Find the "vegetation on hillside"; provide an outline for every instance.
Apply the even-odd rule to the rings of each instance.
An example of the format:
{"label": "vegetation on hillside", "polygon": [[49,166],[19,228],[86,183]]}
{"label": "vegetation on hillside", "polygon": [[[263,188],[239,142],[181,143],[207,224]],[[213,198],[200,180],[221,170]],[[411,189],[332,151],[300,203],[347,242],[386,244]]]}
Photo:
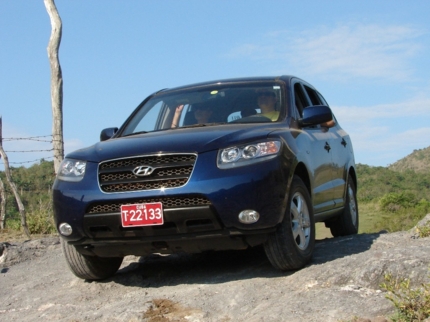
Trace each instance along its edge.
{"label": "vegetation on hillside", "polygon": [[389,169],[396,171],[402,172],[411,169],[418,173],[426,173],[424,172],[430,173],[430,147],[422,149],[414,150],[411,154],[389,166]]}
{"label": "vegetation on hillside", "polygon": [[[385,187],[384,194],[379,200],[379,206],[382,212],[380,217],[376,224],[375,229],[384,227],[390,231],[404,230],[412,227],[420,219],[426,214],[430,212],[430,208],[429,204],[430,198],[430,147],[415,150],[410,154],[391,165],[383,170],[395,174],[395,178],[388,187]],[[375,185],[369,185],[367,181],[364,186],[370,187]]]}
{"label": "vegetation on hillside", "polygon": [[[362,226],[361,232],[376,232],[382,230],[392,231],[406,230],[411,228],[423,217],[430,212],[430,172],[420,173],[410,169],[401,172],[382,167],[375,167],[359,164],[357,166],[358,188],[357,195],[361,219],[360,225]],[[430,165],[430,157],[426,160]]]}
{"label": "vegetation on hillside", "polygon": [[[31,234],[45,234],[55,232],[55,227],[53,219],[52,200],[52,186],[55,178],[53,162],[49,161],[41,160],[39,164],[35,164],[28,168],[22,167],[10,168],[12,178],[17,187],[26,211],[27,219],[27,223]],[[14,197],[6,181],[4,172],[0,172],[0,177],[4,184],[6,192],[6,228],[14,230],[19,230],[21,225],[19,211]]]}
{"label": "vegetation on hillside", "polygon": [[[389,167],[374,167],[361,164],[357,164],[358,188],[357,195],[360,214],[360,233],[370,233],[385,230],[392,232],[411,228],[430,211],[430,171],[425,171],[421,169],[430,169],[430,148],[416,151]],[[54,166],[52,161],[41,160],[39,164],[34,165],[28,168],[22,167],[11,169],[13,179],[17,186],[26,210],[29,229],[32,234],[42,234],[55,232],[52,207],[52,196],[51,191],[54,180]],[[0,171],[0,176],[5,184],[6,194],[6,228],[14,230],[20,230],[19,212],[12,194],[6,182],[4,173]]]}

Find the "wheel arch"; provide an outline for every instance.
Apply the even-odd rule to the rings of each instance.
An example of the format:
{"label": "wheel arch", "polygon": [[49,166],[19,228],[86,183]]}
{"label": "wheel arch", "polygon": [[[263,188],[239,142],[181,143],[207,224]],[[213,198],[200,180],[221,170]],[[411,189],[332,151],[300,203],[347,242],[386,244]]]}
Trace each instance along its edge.
{"label": "wheel arch", "polygon": [[298,176],[303,182],[307,190],[308,190],[311,201],[313,200],[311,190],[310,176],[307,168],[303,162],[298,162],[295,167],[292,167],[291,171],[288,172],[288,177],[285,177],[285,180],[288,182],[284,200],[283,201],[283,209],[281,215],[280,215],[278,224],[282,222],[283,219],[288,206],[288,199],[291,187],[294,177],[294,176]]}
{"label": "wheel arch", "polygon": [[355,168],[356,167],[350,166],[348,172],[349,177],[351,178],[353,182],[356,189],[358,189],[358,183],[357,176]]}
{"label": "wheel arch", "polygon": [[308,190],[309,194],[312,200],[312,192],[309,173],[304,163],[300,162],[299,162],[296,167],[294,173],[294,175],[297,175],[303,182]]}

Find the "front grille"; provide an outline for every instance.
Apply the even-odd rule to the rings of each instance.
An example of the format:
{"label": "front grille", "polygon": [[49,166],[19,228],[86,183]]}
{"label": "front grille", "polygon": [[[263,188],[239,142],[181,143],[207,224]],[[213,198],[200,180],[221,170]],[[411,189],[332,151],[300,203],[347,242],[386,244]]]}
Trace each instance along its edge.
{"label": "front grille", "polygon": [[[99,184],[102,191],[109,193],[161,189],[181,187],[187,183],[194,167],[196,159],[196,155],[192,154],[175,154],[173,155],[155,155],[107,161],[100,163],[99,168]],[[137,169],[140,169],[140,175],[136,175]]]}
{"label": "front grille", "polygon": [[147,203],[161,202],[163,205],[163,209],[175,208],[190,207],[206,206],[211,205],[210,201],[204,197],[196,196],[194,197],[174,197],[152,198],[139,199],[122,201],[110,202],[106,202],[94,204],[90,206],[87,210],[87,214],[117,213],[121,212],[120,211],[121,205]]}

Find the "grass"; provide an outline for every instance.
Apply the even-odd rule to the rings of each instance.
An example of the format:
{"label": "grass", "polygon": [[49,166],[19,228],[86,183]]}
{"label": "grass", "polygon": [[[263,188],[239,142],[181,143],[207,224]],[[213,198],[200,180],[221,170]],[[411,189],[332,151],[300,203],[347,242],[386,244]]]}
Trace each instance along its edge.
{"label": "grass", "polygon": [[423,321],[430,317],[430,283],[424,284],[417,288],[412,288],[410,284],[410,280],[402,277],[394,277],[390,272],[384,275],[385,281],[381,286],[381,288],[389,293],[385,297],[392,302],[396,308],[396,314],[391,319],[395,322],[416,322]]}
{"label": "grass", "polygon": [[430,221],[425,224],[427,225],[417,227],[417,231],[419,235],[420,239],[421,238],[429,237],[430,235]]}
{"label": "grass", "polygon": [[[381,212],[377,203],[359,203],[359,234],[366,233],[375,233],[380,231],[384,229],[383,227],[379,227],[374,224],[379,221],[381,217]],[[316,223],[316,239],[332,238],[333,237],[330,231],[330,229],[325,227],[324,223]]]}

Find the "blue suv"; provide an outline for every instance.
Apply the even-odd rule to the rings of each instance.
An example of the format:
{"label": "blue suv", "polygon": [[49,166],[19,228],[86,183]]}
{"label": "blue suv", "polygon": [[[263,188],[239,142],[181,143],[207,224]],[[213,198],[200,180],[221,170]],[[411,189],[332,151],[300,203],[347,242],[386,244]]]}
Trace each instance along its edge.
{"label": "blue suv", "polygon": [[350,138],[337,121],[324,98],[313,86],[295,76],[279,76],[219,80],[158,91],[147,98],[138,106],[120,128],[109,128],[102,131],[99,142],[92,146],[68,154],[60,166],[53,190],[54,210],[56,225],[61,237],[63,251],[71,271],[80,278],[94,280],[111,277],[119,268],[125,255],[143,256],[154,253],[170,254],[181,252],[193,253],[214,250],[244,249],[262,244],[268,258],[274,267],[283,270],[297,270],[309,263],[313,254],[315,239],[315,222],[324,222],[334,236],[356,234],[358,230],[358,212],[356,196],[357,182],[353,150]]}

